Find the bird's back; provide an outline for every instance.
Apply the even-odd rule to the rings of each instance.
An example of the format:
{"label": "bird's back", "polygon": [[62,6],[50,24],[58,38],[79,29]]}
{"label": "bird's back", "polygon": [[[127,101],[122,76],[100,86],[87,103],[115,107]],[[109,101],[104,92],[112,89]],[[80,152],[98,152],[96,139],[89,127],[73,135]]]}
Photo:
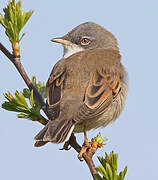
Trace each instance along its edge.
{"label": "bird's back", "polygon": [[[50,79],[57,73],[65,77],[59,77],[63,80],[62,81],[60,88],[60,93],[61,93],[59,101],[60,103],[60,116],[58,117],[65,118],[72,118],[83,104],[85,99],[85,93],[90,81],[90,79],[96,71],[106,71],[111,73],[113,73],[109,71],[112,71],[121,75],[121,71],[123,74],[122,67],[121,65],[121,70],[117,64],[117,63],[120,64],[120,57],[119,52],[112,50],[108,50],[100,49],[98,50],[90,50],[82,52],[79,52],[65,59],[63,59],[56,64],[54,69],[51,74]],[[54,96],[50,87],[52,87],[48,85],[49,89],[48,91],[51,91],[51,93],[48,99],[52,98],[56,98],[56,93],[54,90]],[[52,84],[51,83],[49,79],[47,85],[48,84]],[[95,54],[95,58],[93,58],[94,56]],[[112,65],[114,66],[112,69]]]}

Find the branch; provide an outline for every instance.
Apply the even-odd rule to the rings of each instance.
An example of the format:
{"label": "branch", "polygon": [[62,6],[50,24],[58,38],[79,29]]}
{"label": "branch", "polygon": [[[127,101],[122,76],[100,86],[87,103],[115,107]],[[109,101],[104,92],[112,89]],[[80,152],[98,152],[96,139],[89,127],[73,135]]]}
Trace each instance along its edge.
{"label": "branch", "polygon": [[26,84],[30,90],[31,91],[32,89],[34,93],[34,97],[35,99],[39,104],[41,108],[44,112],[48,118],[49,120],[50,118],[50,117],[46,109],[46,105],[42,97],[36,89],[29,78],[24,69],[20,61],[20,56],[18,57],[13,56],[3,45],[4,44],[0,43],[0,49],[8,58],[14,65],[20,74]]}
{"label": "branch", "polygon": [[[95,167],[94,163],[92,159],[93,153],[89,152],[85,152],[83,155],[83,158],[87,164],[92,175],[94,180],[97,180],[97,178],[93,175],[98,173],[97,172],[97,171]],[[71,146],[72,147],[79,153],[81,150],[81,146],[77,143],[76,138],[74,135],[75,134],[72,134],[69,140],[69,142]]]}
{"label": "branch", "polygon": [[9,59],[12,61],[13,61],[13,56],[2,44],[1,42],[0,45],[0,49],[8,58]]}

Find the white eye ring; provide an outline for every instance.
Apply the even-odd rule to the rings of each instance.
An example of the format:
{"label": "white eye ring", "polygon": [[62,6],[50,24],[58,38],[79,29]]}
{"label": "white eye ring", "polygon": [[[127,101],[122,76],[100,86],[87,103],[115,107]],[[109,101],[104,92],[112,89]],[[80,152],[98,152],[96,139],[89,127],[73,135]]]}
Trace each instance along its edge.
{"label": "white eye ring", "polygon": [[89,38],[85,37],[84,36],[81,40],[81,44],[84,45],[88,45],[90,42]]}

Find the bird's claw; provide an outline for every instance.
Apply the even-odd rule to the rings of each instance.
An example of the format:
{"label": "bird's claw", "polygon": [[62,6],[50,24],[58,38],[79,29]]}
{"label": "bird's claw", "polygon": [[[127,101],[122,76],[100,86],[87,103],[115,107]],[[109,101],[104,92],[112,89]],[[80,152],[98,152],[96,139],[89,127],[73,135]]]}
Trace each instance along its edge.
{"label": "bird's claw", "polygon": [[[59,149],[62,150],[66,150],[67,151],[71,149],[71,147],[69,141],[66,141],[63,147],[64,148]],[[69,148],[69,146],[70,146],[70,147]]]}
{"label": "bird's claw", "polygon": [[87,142],[85,142],[82,146],[81,150],[78,155],[78,159],[81,161],[83,161],[82,158],[83,158],[83,154],[88,151],[89,151],[89,150],[91,147],[91,143]]}

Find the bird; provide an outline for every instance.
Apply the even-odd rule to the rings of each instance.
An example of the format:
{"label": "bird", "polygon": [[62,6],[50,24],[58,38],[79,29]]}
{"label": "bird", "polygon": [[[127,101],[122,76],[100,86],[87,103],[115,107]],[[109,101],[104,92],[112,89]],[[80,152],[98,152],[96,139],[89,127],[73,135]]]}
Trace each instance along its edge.
{"label": "bird", "polygon": [[49,142],[56,144],[64,143],[68,141],[72,133],[84,133],[86,136],[86,132],[90,130],[104,127],[116,120],[122,112],[127,94],[128,89],[127,78],[127,74],[124,67],[121,62],[121,57],[117,41],[114,35],[103,27],[93,22],[85,22],[72,29],[72,30],[62,37],[54,38],[50,41],[63,45],[63,57],[54,65],[46,85],[47,87],[47,93],[46,108],[50,118],[48,122],[45,126],[35,137],[35,146],[38,147],[42,146]]}

